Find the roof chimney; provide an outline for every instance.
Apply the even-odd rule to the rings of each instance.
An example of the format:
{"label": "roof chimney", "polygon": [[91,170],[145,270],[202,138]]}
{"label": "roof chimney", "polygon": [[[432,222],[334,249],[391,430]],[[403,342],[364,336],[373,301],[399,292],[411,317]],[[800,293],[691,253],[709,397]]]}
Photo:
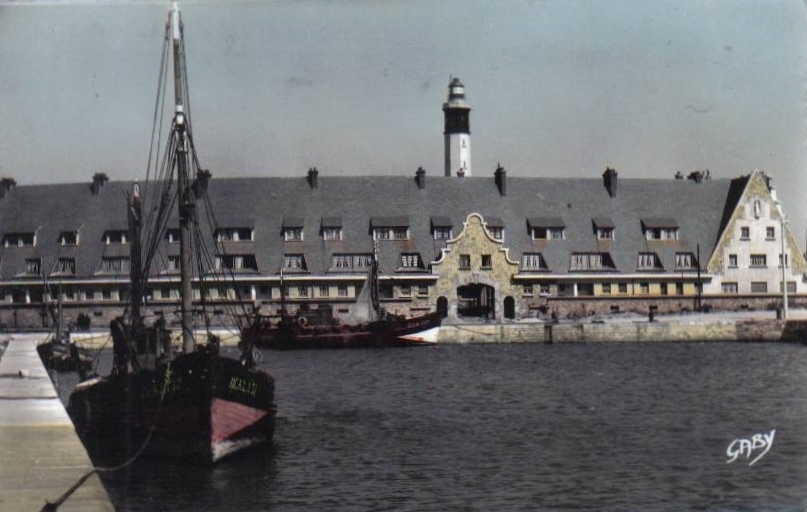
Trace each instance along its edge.
{"label": "roof chimney", "polygon": [[206,169],[197,170],[196,178],[192,184],[192,188],[194,195],[197,199],[201,198],[207,191],[209,181],[212,176],[211,172]]}
{"label": "roof chimney", "polygon": [[105,183],[109,180],[108,176],[104,173],[96,173],[93,177],[93,181],[91,186],[91,190],[93,195],[98,195],[101,189]]}
{"label": "roof chimney", "polygon": [[16,185],[16,181],[12,178],[5,177],[0,180],[0,198],[5,197]]}
{"label": "roof chimney", "polygon": [[502,197],[506,196],[506,170],[497,162],[497,167],[494,174],[495,180],[496,185]]}
{"label": "roof chimney", "polygon": [[604,185],[610,197],[613,198],[616,196],[617,190],[617,178],[618,174],[616,170],[609,167],[607,167],[603,174]]}
{"label": "roof chimney", "polygon": [[315,166],[308,170],[307,180],[309,184],[311,189],[315,189],[318,188],[318,171]]}
{"label": "roof chimney", "polygon": [[421,167],[419,167],[416,172],[416,176],[415,180],[419,189],[425,189],[425,177],[426,171]]}

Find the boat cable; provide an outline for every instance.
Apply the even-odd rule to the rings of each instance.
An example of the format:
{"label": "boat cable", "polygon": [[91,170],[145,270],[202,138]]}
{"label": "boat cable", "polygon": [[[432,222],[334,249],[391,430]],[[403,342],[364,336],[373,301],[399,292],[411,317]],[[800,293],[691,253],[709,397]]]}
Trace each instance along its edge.
{"label": "boat cable", "polygon": [[[166,393],[170,379],[166,378],[163,384],[156,416],[157,420],[152,424],[144,441],[135,453],[126,461],[116,466],[102,467],[95,466],[83,475],[63,494],[55,502],[47,502],[39,512],[56,512],[61,505],[92,476],[98,473],[109,473],[121,470],[132,465],[144,452],[150,442],[161,414]],[[166,366],[166,375],[170,375],[171,365],[171,361]]]}

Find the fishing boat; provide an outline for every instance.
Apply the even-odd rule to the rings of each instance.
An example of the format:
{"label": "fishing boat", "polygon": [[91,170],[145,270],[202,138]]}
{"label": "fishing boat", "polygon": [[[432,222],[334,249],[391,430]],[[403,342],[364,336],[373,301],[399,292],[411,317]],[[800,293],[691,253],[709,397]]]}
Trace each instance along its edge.
{"label": "fishing boat", "polygon": [[[379,299],[379,269],[377,247],[374,247],[368,273],[351,315],[346,322],[338,320],[329,307],[321,307],[314,310],[299,310],[293,315],[287,312],[282,294],[280,313],[276,321],[256,313],[241,333],[242,344],[246,347],[253,346],[261,348],[281,350],[406,347],[432,345],[436,343],[443,317],[437,311],[411,317],[391,314],[381,307]],[[281,282],[281,292],[285,288]]]}
{"label": "fishing boat", "polygon": [[[275,425],[274,378],[260,368],[254,348],[246,346],[239,359],[220,356],[218,338],[208,331],[207,344],[196,344],[194,316],[205,313],[193,309],[194,282],[204,291],[202,245],[203,233],[196,202],[205,195],[190,178],[208,172],[200,170],[193,141],[186,99],[187,88],[182,24],[178,7],[174,2],[169,13],[161,73],[167,81],[169,56],[173,52],[174,111],[164,156],[154,174],[160,178],[140,185],[135,183],[127,198],[128,235],[130,248],[130,303],[124,314],[110,321],[114,363],[111,373],[79,383],[69,398],[68,411],[87,448],[116,449],[136,454],[144,450],[159,455],[187,457],[204,462],[215,462],[223,457],[272,438]],[[179,247],[181,351],[175,351],[164,317],[146,318],[143,298],[148,287],[148,277],[160,240],[165,239],[169,224],[178,220]]]}

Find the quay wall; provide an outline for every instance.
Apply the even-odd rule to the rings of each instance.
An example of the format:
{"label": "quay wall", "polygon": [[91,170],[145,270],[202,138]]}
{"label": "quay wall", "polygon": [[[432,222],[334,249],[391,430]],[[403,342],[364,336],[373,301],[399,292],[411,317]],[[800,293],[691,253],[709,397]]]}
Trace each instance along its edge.
{"label": "quay wall", "polygon": [[441,326],[438,343],[445,344],[518,343],[608,342],[674,342],[697,341],[773,341],[802,342],[807,341],[807,320],[761,320],[730,320],[707,322],[650,322],[646,321],[605,323],[556,323],[468,324],[450,324]]}

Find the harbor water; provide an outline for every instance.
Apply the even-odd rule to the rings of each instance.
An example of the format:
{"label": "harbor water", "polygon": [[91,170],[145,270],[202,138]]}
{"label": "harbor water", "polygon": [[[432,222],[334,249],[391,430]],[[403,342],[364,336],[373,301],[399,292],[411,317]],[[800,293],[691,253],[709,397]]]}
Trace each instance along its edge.
{"label": "harbor water", "polygon": [[[264,352],[264,364],[277,378],[278,425],[274,441],[264,448],[225,459],[212,468],[142,458],[124,470],[102,475],[111,498],[119,511],[189,510],[200,511],[445,511],[449,510],[602,511],[803,511],[807,506],[807,347],[797,343],[667,343],[450,345],[414,349]],[[114,454],[99,454],[99,462],[111,464]],[[69,379],[62,377],[62,397],[69,393]]]}

